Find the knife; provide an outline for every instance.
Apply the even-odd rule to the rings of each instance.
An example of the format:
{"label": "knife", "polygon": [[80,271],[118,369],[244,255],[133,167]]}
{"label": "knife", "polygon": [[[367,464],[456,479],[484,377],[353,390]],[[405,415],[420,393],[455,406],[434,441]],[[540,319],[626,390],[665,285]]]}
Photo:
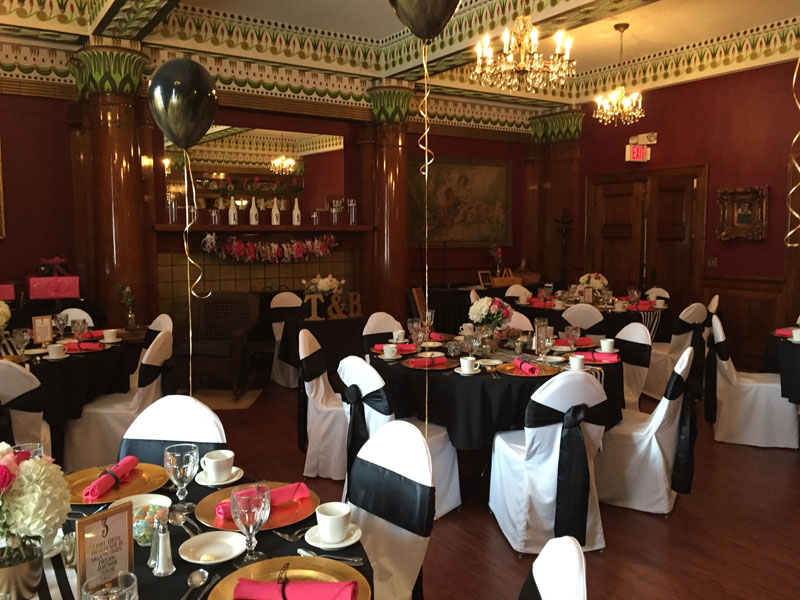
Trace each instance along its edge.
{"label": "knife", "polygon": [[213,587],[220,581],[222,577],[217,573],[215,573],[201,592],[197,599],[198,600],[203,600]]}

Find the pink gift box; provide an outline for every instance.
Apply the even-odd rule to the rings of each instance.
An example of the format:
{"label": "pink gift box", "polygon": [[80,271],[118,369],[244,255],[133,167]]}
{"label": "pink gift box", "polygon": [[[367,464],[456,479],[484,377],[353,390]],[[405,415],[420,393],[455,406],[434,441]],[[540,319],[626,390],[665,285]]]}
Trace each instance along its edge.
{"label": "pink gift box", "polygon": [[30,299],[45,299],[68,298],[75,298],[80,297],[79,290],[79,277],[75,276],[55,276],[51,277],[28,277],[28,293]]}
{"label": "pink gift box", "polygon": [[14,288],[14,284],[0,284],[0,300],[7,301],[12,301],[15,299]]}

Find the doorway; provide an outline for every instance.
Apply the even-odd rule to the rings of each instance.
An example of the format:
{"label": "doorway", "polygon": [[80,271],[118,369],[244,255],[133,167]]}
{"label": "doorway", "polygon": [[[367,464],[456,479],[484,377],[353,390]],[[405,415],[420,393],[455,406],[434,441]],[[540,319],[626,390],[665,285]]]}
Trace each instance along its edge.
{"label": "doorway", "polygon": [[690,303],[700,299],[703,273],[707,166],[695,166],[644,171],[628,174],[590,176],[587,183],[586,240],[585,265],[602,273],[609,279],[609,286],[619,295],[625,294],[628,287],[637,287],[643,291],[653,286],[663,287],[670,293],[672,308],[678,312]]}

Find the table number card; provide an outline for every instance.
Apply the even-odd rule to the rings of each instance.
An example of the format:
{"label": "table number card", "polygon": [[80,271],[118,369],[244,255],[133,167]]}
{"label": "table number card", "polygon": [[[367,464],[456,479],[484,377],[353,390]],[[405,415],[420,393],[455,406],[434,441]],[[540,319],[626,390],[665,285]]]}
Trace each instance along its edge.
{"label": "table number card", "polygon": [[33,340],[35,344],[42,344],[53,340],[52,316],[48,315],[46,316],[36,316],[32,318]]}
{"label": "table number card", "polygon": [[121,571],[133,572],[132,506],[132,502],[126,502],[116,507],[108,509],[76,521],[77,572],[78,590],[87,579],[99,576],[111,580]]}

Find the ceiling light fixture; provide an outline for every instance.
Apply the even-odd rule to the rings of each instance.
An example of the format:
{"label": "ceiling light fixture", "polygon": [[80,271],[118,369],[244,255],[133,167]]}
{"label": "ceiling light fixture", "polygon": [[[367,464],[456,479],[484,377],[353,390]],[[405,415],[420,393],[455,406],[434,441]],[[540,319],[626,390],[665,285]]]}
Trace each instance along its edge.
{"label": "ceiling light fixture", "polygon": [[[593,114],[602,124],[607,125],[613,123],[616,127],[619,123],[628,124],[634,123],[646,115],[642,106],[642,96],[638,91],[627,95],[624,85],[616,88],[607,95],[596,96],[595,101],[597,105]],[[614,29],[620,33],[620,58],[619,62],[621,68],[623,53],[623,35],[630,25],[626,23],[619,23],[614,25]]]}
{"label": "ceiling light fixture", "polygon": [[293,173],[295,169],[296,163],[295,159],[282,155],[273,159],[270,164],[270,170],[274,173],[284,175],[288,175]]}

